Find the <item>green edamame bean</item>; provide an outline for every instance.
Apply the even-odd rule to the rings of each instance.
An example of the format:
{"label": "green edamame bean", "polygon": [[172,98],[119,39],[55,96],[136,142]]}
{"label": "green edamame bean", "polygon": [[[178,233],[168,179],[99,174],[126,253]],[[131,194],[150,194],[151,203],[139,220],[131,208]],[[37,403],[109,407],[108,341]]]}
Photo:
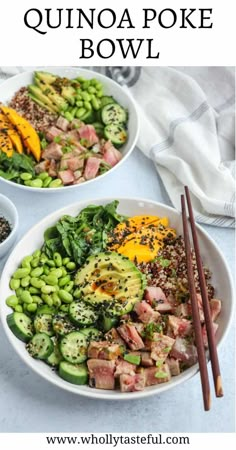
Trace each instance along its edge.
{"label": "green edamame bean", "polygon": [[89,80],[85,80],[82,84],[82,87],[83,91],[87,90],[90,84],[90,81]]}
{"label": "green edamame bean", "polygon": [[28,181],[32,179],[32,174],[25,172],[21,174],[20,177],[23,181]]}
{"label": "green edamame bean", "polygon": [[40,188],[42,188],[43,184],[43,181],[41,179],[37,178],[33,180],[32,180],[30,184],[31,187]]}
{"label": "green edamame bean", "polygon": [[48,266],[51,267],[55,267],[55,262],[52,260],[48,260],[47,263]]}
{"label": "green edamame bean", "polygon": [[20,279],[17,279],[11,278],[9,285],[12,290],[17,290],[20,286]]}
{"label": "green edamame bean", "polygon": [[35,295],[40,294],[41,290],[40,292],[40,289],[32,286],[30,286],[29,289],[28,289],[31,294]]}
{"label": "green edamame bean", "polygon": [[87,93],[89,92],[83,91],[81,94],[83,100],[86,101],[90,101],[91,98],[89,94]]}
{"label": "green edamame bean", "polygon": [[10,307],[14,308],[18,303],[18,299],[17,296],[13,295],[9,296],[6,300],[6,304]]}
{"label": "green edamame bean", "polygon": [[44,271],[43,267],[37,267],[31,271],[31,277],[35,277],[37,278],[41,276],[44,272]]}
{"label": "green edamame bean", "polygon": [[66,305],[64,304],[60,306],[60,310],[64,312],[68,312],[69,310],[69,305]]}
{"label": "green edamame bean", "polygon": [[31,267],[33,268],[37,268],[38,267],[40,258],[39,257],[35,257],[32,261],[31,263]]}
{"label": "green edamame bean", "polygon": [[61,301],[59,297],[55,291],[52,295],[53,303],[54,306],[56,307],[60,307],[61,305]]}
{"label": "green edamame bean", "polygon": [[40,179],[43,181],[48,177],[48,173],[47,172],[43,172],[39,174],[38,177]]}
{"label": "green edamame bean", "polygon": [[14,309],[17,313],[18,312],[22,313],[23,311],[23,307],[22,306],[18,304],[18,305],[15,306]]}
{"label": "green edamame bean", "polygon": [[72,121],[73,119],[73,118],[72,114],[68,111],[65,112],[65,117],[68,121]]}
{"label": "green edamame bean", "polygon": [[57,252],[55,254],[54,252],[53,259],[53,260],[55,264],[57,267],[61,267],[62,265],[62,259],[61,255]]}
{"label": "green edamame bean", "polygon": [[24,290],[21,295],[21,298],[22,302],[28,304],[33,303],[33,300],[31,295],[29,291]]}
{"label": "green edamame bean", "polygon": [[86,79],[84,77],[80,76],[76,78],[80,83],[82,83],[86,81]]}
{"label": "green edamame bean", "polygon": [[31,266],[31,261],[33,260],[33,256],[32,255],[24,257],[24,259],[23,259],[21,264],[22,268],[29,268],[30,270]]}
{"label": "green edamame bean", "polygon": [[60,279],[58,282],[59,287],[63,287],[70,282],[70,277],[71,276],[67,275],[61,278]]}
{"label": "green edamame bean", "polygon": [[98,90],[96,94],[97,98],[99,98],[99,99],[103,97],[103,91],[102,90]]}
{"label": "green edamame bean", "polygon": [[32,253],[33,258],[37,258],[41,256],[41,252],[38,248],[37,250],[35,250],[33,254]]}
{"label": "green edamame bean", "polygon": [[30,281],[31,285],[36,288],[40,289],[44,286],[46,285],[45,281],[42,280],[34,277],[32,277]]}
{"label": "green edamame bean", "polygon": [[77,265],[73,262],[69,262],[66,264],[66,268],[69,270],[75,270],[76,266]]}
{"label": "green edamame bean", "polygon": [[17,269],[13,275],[13,278],[16,279],[20,279],[25,277],[30,274],[30,269],[28,268],[21,268]]}
{"label": "green edamame bean", "polygon": [[93,86],[89,86],[88,89],[88,93],[91,94],[95,94],[96,92],[96,88]]}
{"label": "green edamame bean", "polygon": [[92,98],[91,102],[93,107],[96,111],[100,108],[100,103],[97,98]]}
{"label": "green edamame bean", "polygon": [[37,304],[35,303],[30,303],[32,304],[28,304],[26,308],[28,312],[35,312],[37,309]]}
{"label": "green edamame bean", "polygon": [[86,101],[84,103],[84,107],[85,107],[87,111],[91,111],[92,107],[90,102]]}
{"label": "green edamame bean", "polygon": [[64,288],[65,291],[70,292],[72,291],[70,290],[72,290],[74,286],[74,282],[72,281],[70,281]]}
{"label": "green edamame bean", "polygon": [[43,252],[40,257],[40,262],[41,264],[45,264],[47,262],[48,258]]}
{"label": "green edamame bean", "polygon": [[70,262],[70,261],[69,257],[65,257],[65,259],[64,257],[62,261],[63,265],[65,265]]}
{"label": "green edamame bean", "polygon": [[44,265],[43,268],[45,276],[46,275],[48,275],[50,271],[48,266]]}
{"label": "green edamame bean", "polygon": [[97,82],[96,78],[92,78],[91,80],[90,78],[90,85],[92,86],[96,86]]}
{"label": "green edamame bean", "polygon": [[32,295],[33,302],[38,304],[42,304],[43,302],[42,298],[41,297],[36,295]]}
{"label": "green edamame bean", "polygon": [[62,277],[66,276],[67,275],[67,271],[65,267],[63,267],[61,268],[62,272]]}
{"label": "green edamame bean", "polygon": [[58,179],[54,179],[49,185],[49,188],[57,188],[62,186],[62,182],[61,179],[57,178]]}
{"label": "green edamame bean", "polygon": [[81,297],[81,290],[80,292],[79,288],[76,288],[74,292],[73,291],[73,296],[78,299],[79,298]]}
{"label": "green edamame bean", "polygon": [[95,86],[97,90],[102,90],[103,88],[103,86],[101,82],[97,80],[96,81],[96,85]]}
{"label": "green edamame bean", "polygon": [[22,293],[24,290],[22,287],[20,287],[15,290],[17,291],[15,291],[18,298],[19,300]]}
{"label": "green edamame bean", "polygon": [[30,282],[30,277],[29,275],[21,279],[21,286],[24,287],[24,288],[29,286]]}
{"label": "green edamame bean", "polygon": [[84,107],[80,107],[82,108],[77,109],[77,111],[75,115],[76,115],[76,118],[80,118],[81,117],[86,113],[86,109]]}
{"label": "green edamame bean", "polygon": [[83,107],[84,102],[82,100],[78,100],[76,103],[76,106],[79,108]]}
{"label": "green edamame bean", "polygon": [[53,300],[51,296],[47,294],[42,294],[42,297],[44,301],[47,305],[51,307],[52,305],[53,307]]}
{"label": "green edamame bean", "polygon": [[55,287],[53,286],[48,285],[44,285],[43,287],[42,285],[41,292],[44,294],[49,294],[53,292],[55,292]]}
{"label": "green edamame bean", "polygon": [[68,292],[62,289],[60,289],[58,293],[59,297],[62,301],[62,302],[67,303],[71,303],[73,300],[73,296]]}
{"label": "green edamame bean", "polygon": [[60,268],[55,269],[51,269],[50,271],[50,275],[55,276],[57,278],[61,278],[63,275],[63,267]]}
{"label": "green edamame bean", "polygon": [[31,186],[31,180],[26,180],[25,182],[24,180],[24,185],[27,186]]}
{"label": "green edamame bean", "polygon": [[47,285],[54,286],[58,284],[58,278],[56,276],[52,275],[49,275],[45,277],[45,281]]}
{"label": "green edamame bean", "polygon": [[52,180],[52,177],[48,176],[48,177],[44,179],[43,183],[43,187],[45,188],[48,187]]}

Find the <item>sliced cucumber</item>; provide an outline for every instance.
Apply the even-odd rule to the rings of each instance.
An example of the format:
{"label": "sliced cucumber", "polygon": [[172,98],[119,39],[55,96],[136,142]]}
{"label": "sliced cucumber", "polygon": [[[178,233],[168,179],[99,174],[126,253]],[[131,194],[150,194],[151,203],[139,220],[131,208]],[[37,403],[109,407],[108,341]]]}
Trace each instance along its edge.
{"label": "sliced cucumber", "polygon": [[116,146],[120,146],[124,144],[126,142],[127,138],[127,132],[125,128],[121,125],[117,124],[109,124],[105,126],[104,131],[104,137],[108,140],[109,140]]}
{"label": "sliced cucumber", "polygon": [[110,104],[112,104],[117,103],[113,97],[111,96],[103,96],[101,99],[101,108],[102,108],[107,105]]}
{"label": "sliced cucumber", "polygon": [[89,305],[82,301],[78,301],[76,302],[72,302],[70,305],[69,310],[69,314],[70,318],[75,324],[84,326],[88,326],[93,324],[97,321],[98,317],[98,315],[95,311],[93,307]]}
{"label": "sliced cucumber", "polygon": [[33,358],[40,359],[44,360],[48,358],[53,351],[54,346],[52,341],[49,336],[45,333],[36,333],[26,346],[27,349],[29,353]]}
{"label": "sliced cucumber", "polygon": [[81,385],[87,384],[88,378],[88,370],[85,364],[78,365],[74,365],[70,363],[63,361],[62,361],[59,366],[59,376],[70,383],[74,384]]}
{"label": "sliced cucumber", "polygon": [[28,342],[33,336],[33,325],[31,320],[28,316],[23,313],[17,312],[15,312],[7,316],[7,323],[9,327],[15,336],[19,339],[24,342]]}
{"label": "sliced cucumber", "polygon": [[68,334],[64,337],[62,339],[60,343],[60,350],[62,355],[65,360],[71,363],[77,364],[84,362],[87,358],[87,346],[88,344],[85,335],[80,332],[76,331],[75,331]]}
{"label": "sliced cucumber", "polygon": [[53,317],[52,324],[53,329],[56,334],[60,336],[64,336],[74,330],[76,329],[69,319],[68,313],[60,312]]}
{"label": "sliced cucumber", "polygon": [[43,306],[39,306],[37,310],[37,315],[42,314],[48,314],[52,315],[56,313],[56,309],[54,307],[50,307],[47,305],[41,305]]}
{"label": "sliced cucumber", "polygon": [[52,338],[54,347],[53,351],[47,359],[46,361],[50,366],[54,367],[58,367],[60,362],[61,362],[62,358],[62,356],[59,348],[59,344],[56,338]]}
{"label": "sliced cucumber", "polygon": [[111,124],[122,124],[126,122],[127,122],[127,114],[124,108],[119,105],[119,104],[114,103],[112,104],[108,104],[102,108],[101,115],[102,122],[106,125]]}
{"label": "sliced cucumber", "polygon": [[104,129],[104,125],[102,123],[98,122],[93,122],[92,124],[94,127],[96,132],[99,137],[103,137]]}
{"label": "sliced cucumber", "polygon": [[37,314],[34,320],[34,327],[37,333],[45,333],[49,336],[52,336],[54,333],[52,326],[52,315],[50,314]]}
{"label": "sliced cucumber", "polygon": [[87,124],[91,124],[95,119],[95,115],[93,110],[89,110],[91,111],[86,111],[86,112],[81,118],[82,121]]}
{"label": "sliced cucumber", "polygon": [[88,342],[93,341],[98,341],[102,340],[103,335],[101,331],[95,328],[91,327],[87,328],[81,329],[81,333],[85,335]]}

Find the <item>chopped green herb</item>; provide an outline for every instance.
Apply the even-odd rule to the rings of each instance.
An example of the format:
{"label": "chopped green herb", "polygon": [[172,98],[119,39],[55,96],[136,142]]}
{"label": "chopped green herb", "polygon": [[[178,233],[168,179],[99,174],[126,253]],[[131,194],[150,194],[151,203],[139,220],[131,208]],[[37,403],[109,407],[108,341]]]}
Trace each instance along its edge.
{"label": "chopped green herb", "polygon": [[165,353],[169,353],[171,349],[171,348],[172,347],[168,346],[164,348],[163,351]]}
{"label": "chopped green herb", "polygon": [[168,377],[167,376],[166,372],[160,371],[159,371],[155,373],[155,377],[160,379],[164,379]]}
{"label": "chopped green herb", "polygon": [[124,356],[124,360],[132,364],[139,365],[141,361],[141,357],[139,355],[125,354]]}

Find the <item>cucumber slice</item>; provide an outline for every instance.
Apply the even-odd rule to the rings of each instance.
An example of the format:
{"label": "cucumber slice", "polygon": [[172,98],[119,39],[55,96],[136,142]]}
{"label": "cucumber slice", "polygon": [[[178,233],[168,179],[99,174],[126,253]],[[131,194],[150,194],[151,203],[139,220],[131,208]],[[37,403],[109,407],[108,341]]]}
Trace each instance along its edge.
{"label": "cucumber slice", "polygon": [[99,137],[103,137],[104,129],[104,125],[102,123],[98,122],[93,122],[92,124],[94,127],[96,132]]}
{"label": "cucumber slice", "polygon": [[52,315],[50,314],[37,314],[34,320],[34,327],[37,333],[45,333],[49,336],[52,336],[54,333],[52,326]]}
{"label": "cucumber slice", "polygon": [[102,108],[107,105],[110,104],[112,104],[117,103],[113,97],[111,96],[103,96],[101,99],[101,108]]}
{"label": "cucumber slice", "polygon": [[87,346],[88,344],[85,335],[80,332],[75,331],[68,334],[64,337],[62,339],[60,345],[60,350],[62,355],[65,360],[71,363],[77,364],[84,362],[87,358]]}
{"label": "cucumber slice", "polygon": [[56,338],[52,338],[54,347],[53,351],[47,359],[46,361],[47,363],[48,364],[53,367],[58,367],[60,362],[61,362],[62,358],[62,356],[59,348],[59,344]]}
{"label": "cucumber slice", "polygon": [[18,312],[15,312],[7,316],[7,323],[9,327],[15,336],[19,339],[24,342],[28,342],[33,336],[33,325],[31,320],[26,314]]}
{"label": "cucumber slice", "polygon": [[69,311],[69,316],[70,318],[75,324],[84,326],[88,326],[93,324],[97,321],[98,317],[98,315],[95,311],[93,307],[89,305],[82,301],[76,301],[78,302],[73,302],[70,304]]}
{"label": "cucumber slice", "polygon": [[103,122],[105,125],[112,124],[122,124],[126,122],[127,122],[127,114],[124,108],[123,108],[118,104],[114,103],[112,104],[108,104],[102,108],[101,113],[101,118]]}
{"label": "cucumber slice", "polygon": [[108,124],[110,125],[106,125],[104,129],[104,136],[106,139],[111,141],[114,145],[119,147],[125,143],[127,139],[127,132],[123,126],[118,124]]}
{"label": "cucumber slice", "polygon": [[47,305],[42,305],[37,308],[37,315],[42,314],[49,314],[51,315],[56,314],[56,309],[54,307],[50,307]]}
{"label": "cucumber slice", "polygon": [[60,336],[64,336],[69,333],[76,329],[69,319],[68,313],[60,312],[54,316],[52,322],[53,331],[58,335]]}
{"label": "cucumber slice", "polygon": [[91,327],[87,328],[81,329],[81,333],[85,335],[88,342],[93,341],[98,341],[102,340],[103,335],[101,331],[95,328]]}
{"label": "cucumber slice", "polygon": [[78,365],[74,365],[70,363],[63,361],[62,361],[59,366],[59,376],[70,383],[74,384],[81,385],[87,384],[88,378],[88,372],[87,368],[85,364]]}
{"label": "cucumber slice", "polygon": [[82,121],[87,124],[91,124],[95,119],[95,115],[93,110],[89,110],[91,111],[87,111],[81,118]]}
{"label": "cucumber slice", "polygon": [[27,343],[26,347],[29,353],[33,358],[40,359],[44,360],[48,358],[53,351],[53,343],[49,336],[45,333],[36,333],[31,340]]}

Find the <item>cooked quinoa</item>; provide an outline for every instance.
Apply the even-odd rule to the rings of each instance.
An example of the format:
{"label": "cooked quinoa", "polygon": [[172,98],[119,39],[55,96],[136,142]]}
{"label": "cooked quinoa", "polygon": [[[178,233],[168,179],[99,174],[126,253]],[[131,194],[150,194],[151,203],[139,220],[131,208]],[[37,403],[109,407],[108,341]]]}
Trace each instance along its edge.
{"label": "cooked quinoa", "polygon": [[21,115],[30,122],[33,127],[39,132],[39,131],[43,132],[47,130],[50,126],[54,124],[57,118],[57,116],[49,112],[37,104],[29,97],[27,87],[23,87],[17,91],[9,104],[9,106],[17,111]]}
{"label": "cooked quinoa", "polygon": [[[188,289],[187,270],[184,241],[181,235],[173,240],[165,243],[164,247],[160,250],[159,255],[156,260],[148,263],[142,263],[138,264],[139,270],[147,276],[147,284],[153,286],[158,286],[168,295],[172,294],[174,297],[179,296],[180,300],[182,295],[184,300],[184,298],[188,297]],[[214,287],[210,284],[211,274],[208,268],[204,267],[204,272],[206,281],[209,300],[214,297]],[[196,291],[200,293],[200,288],[195,253],[192,249],[192,259]]]}

